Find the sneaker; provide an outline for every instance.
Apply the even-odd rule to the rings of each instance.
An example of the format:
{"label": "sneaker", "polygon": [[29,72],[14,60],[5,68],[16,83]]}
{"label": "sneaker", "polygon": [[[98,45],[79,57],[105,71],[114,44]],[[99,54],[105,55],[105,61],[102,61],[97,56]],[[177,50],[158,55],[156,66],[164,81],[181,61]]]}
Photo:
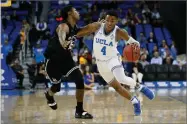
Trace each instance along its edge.
{"label": "sneaker", "polygon": [[94,117],[92,115],[85,111],[81,111],[83,112],[75,112],[75,118],[80,119],[92,119]]}
{"label": "sneaker", "polygon": [[134,97],[131,101],[134,99],[135,99],[139,102],[133,104],[134,108],[134,115],[137,116],[141,115],[141,107],[140,102],[134,95]]}
{"label": "sneaker", "polygon": [[153,100],[155,97],[154,91],[153,93],[149,88],[144,85],[141,85],[140,88],[140,92],[144,94],[148,99]]}
{"label": "sneaker", "polygon": [[47,91],[44,93],[47,100],[47,102],[48,106],[54,110],[58,109],[57,108],[57,104],[54,99],[54,97],[49,95],[48,91]]}

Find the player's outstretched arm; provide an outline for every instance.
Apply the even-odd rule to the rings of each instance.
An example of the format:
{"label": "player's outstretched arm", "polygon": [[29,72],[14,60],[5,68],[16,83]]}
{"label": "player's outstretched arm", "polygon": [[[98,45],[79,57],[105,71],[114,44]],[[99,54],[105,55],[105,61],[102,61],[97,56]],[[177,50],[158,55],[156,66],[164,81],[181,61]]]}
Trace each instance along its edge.
{"label": "player's outstretched arm", "polygon": [[140,45],[138,41],[135,40],[135,39],[128,35],[127,31],[125,31],[119,28],[118,30],[117,28],[117,41],[122,40],[128,41],[125,43],[129,44],[136,43],[134,44]]}
{"label": "player's outstretched arm", "polygon": [[78,37],[82,37],[88,35],[89,35],[95,32],[100,28],[101,24],[100,22],[96,22],[89,24],[80,29],[76,35]]}

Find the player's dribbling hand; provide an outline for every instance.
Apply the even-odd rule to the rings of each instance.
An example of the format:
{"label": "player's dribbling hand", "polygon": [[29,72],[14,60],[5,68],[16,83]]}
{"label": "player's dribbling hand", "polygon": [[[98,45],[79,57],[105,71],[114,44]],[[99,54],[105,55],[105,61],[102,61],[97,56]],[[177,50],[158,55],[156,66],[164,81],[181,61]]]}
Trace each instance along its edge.
{"label": "player's dribbling hand", "polygon": [[76,36],[71,36],[73,37],[69,37],[68,40],[69,40],[68,43],[69,41],[68,46],[69,51],[70,50],[74,48],[75,46],[75,44]]}
{"label": "player's dribbling hand", "polygon": [[127,45],[136,45],[140,47],[140,43],[138,41],[134,40],[133,41],[129,41],[128,40]]}

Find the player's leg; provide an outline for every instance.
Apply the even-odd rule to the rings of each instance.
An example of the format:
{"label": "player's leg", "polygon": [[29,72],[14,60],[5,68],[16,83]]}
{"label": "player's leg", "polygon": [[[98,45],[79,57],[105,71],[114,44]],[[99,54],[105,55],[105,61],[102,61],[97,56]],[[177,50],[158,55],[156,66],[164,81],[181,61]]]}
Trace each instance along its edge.
{"label": "player's leg", "polygon": [[137,76],[138,82],[141,83],[142,83],[143,74],[142,73],[138,73]]}
{"label": "player's leg", "polygon": [[106,82],[108,82],[109,85],[113,87],[116,91],[118,93],[123,97],[129,100],[131,100],[132,103],[134,107],[134,111],[135,115],[140,115],[141,113],[140,103],[136,96],[131,95],[126,89],[122,86],[121,85],[115,78],[112,72],[108,69],[107,64],[106,62],[98,62],[100,61],[97,62],[98,68],[98,72],[99,70],[100,74]]}
{"label": "player's leg", "polygon": [[137,75],[134,73],[132,73],[132,77],[136,82],[137,80]]}
{"label": "player's leg", "polygon": [[155,95],[154,96],[154,91],[153,93],[150,89],[143,85],[141,85],[134,80],[130,77],[126,76],[124,72],[124,68],[122,67],[117,67],[112,70],[113,74],[118,82],[119,82],[126,85],[130,86],[130,92],[135,93],[134,87],[135,89],[135,86],[137,90],[141,92],[147,97],[151,100],[154,99]]}
{"label": "player's leg", "polygon": [[147,87],[143,85],[141,85],[134,80],[132,78],[125,75],[123,66],[122,65],[120,60],[116,57],[114,58],[113,58],[109,61],[107,63],[109,69],[111,70],[117,81],[123,84],[130,86],[130,92],[135,93],[135,88],[138,91],[142,92],[145,96],[151,100],[154,99],[155,95],[154,96],[154,92],[153,92]]}
{"label": "player's leg", "polygon": [[70,75],[67,75],[70,79],[74,81],[76,85],[76,96],[77,104],[75,114],[75,118],[90,119],[94,118],[93,117],[93,116],[84,110],[83,107],[84,91],[84,81],[81,73],[78,67],[76,67],[71,71],[72,72],[68,74]]}
{"label": "player's leg", "polygon": [[121,85],[115,78],[112,82],[109,82],[110,86],[112,86],[114,88],[117,93],[118,93],[123,97],[129,100],[133,104],[134,108],[134,114],[137,116],[141,114],[141,108],[139,99],[135,96],[130,94],[126,89],[122,86]]}
{"label": "player's leg", "polygon": [[47,102],[49,106],[50,107],[54,110],[58,109],[57,108],[57,104],[54,99],[54,97],[53,97],[55,93],[60,91],[61,85],[61,79],[62,75],[61,70],[61,64],[58,64],[58,62],[53,60],[47,60],[45,68],[45,70],[51,83],[52,83],[52,86],[47,90],[46,90],[45,94],[47,101]]}

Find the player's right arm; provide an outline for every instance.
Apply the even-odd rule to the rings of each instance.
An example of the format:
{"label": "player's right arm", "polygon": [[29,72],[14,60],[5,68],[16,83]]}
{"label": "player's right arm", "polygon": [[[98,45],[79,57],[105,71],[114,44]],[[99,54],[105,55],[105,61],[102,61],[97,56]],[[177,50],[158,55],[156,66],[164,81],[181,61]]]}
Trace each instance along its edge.
{"label": "player's right arm", "polygon": [[100,28],[101,24],[101,22],[96,22],[89,24],[80,29],[76,35],[78,37],[85,37],[83,36],[89,35],[95,32]]}
{"label": "player's right arm", "polygon": [[60,24],[57,28],[56,31],[58,35],[60,43],[63,48],[66,48],[68,44],[68,42],[66,42],[66,34],[70,33],[69,32],[69,26],[68,28],[67,24],[63,23],[64,24]]}

